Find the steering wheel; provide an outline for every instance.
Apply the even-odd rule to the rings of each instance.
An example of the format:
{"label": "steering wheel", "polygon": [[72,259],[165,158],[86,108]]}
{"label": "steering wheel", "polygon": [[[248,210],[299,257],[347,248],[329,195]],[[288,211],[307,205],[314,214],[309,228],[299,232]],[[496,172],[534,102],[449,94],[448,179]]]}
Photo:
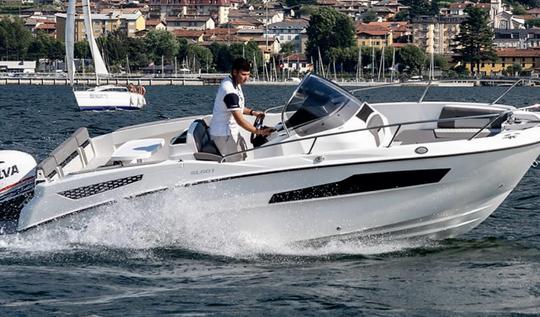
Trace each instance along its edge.
{"label": "steering wheel", "polygon": [[[254,147],[258,147],[267,142],[267,138],[265,136],[259,135],[254,134],[256,133],[251,133],[250,137],[250,141]],[[264,116],[265,115],[260,115],[258,116],[257,116],[253,124],[253,125],[256,129],[260,129],[263,128]]]}

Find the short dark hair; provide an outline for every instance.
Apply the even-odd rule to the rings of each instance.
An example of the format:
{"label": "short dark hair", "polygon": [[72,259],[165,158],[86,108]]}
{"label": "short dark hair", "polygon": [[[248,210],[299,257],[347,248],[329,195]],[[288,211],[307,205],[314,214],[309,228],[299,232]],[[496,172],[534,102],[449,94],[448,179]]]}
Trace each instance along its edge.
{"label": "short dark hair", "polygon": [[242,71],[250,71],[251,69],[251,65],[249,61],[247,59],[243,58],[237,58],[233,61],[231,73],[233,70]]}

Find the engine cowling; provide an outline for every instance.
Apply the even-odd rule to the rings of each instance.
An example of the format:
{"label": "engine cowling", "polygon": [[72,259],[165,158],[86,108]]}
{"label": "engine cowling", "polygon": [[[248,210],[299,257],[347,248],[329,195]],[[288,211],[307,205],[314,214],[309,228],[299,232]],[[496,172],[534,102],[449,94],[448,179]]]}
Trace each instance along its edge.
{"label": "engine cowling", "polygon": [[0,219],[13,219],[18,217],[20,210],[24,204],[32,195],[35,184],[36,167],[37,163],[32,156],[24,152],[8,150],[2,150],[0,153]]}

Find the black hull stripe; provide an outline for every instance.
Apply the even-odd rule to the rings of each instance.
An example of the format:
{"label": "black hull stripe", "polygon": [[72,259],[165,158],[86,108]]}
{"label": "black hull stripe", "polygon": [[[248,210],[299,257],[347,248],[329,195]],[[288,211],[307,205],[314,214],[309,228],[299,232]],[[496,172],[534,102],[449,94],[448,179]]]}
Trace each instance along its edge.
{"label": "black hull stripe", "polygon": [[411,170],[403,171],[386,172],[363,174],[357,174],[340,181],[283,192],[274,194],[269,201],[270,204],[277,203],[328,197],[392,189],[435,183],[439,182],[451,169],[444,169]]}

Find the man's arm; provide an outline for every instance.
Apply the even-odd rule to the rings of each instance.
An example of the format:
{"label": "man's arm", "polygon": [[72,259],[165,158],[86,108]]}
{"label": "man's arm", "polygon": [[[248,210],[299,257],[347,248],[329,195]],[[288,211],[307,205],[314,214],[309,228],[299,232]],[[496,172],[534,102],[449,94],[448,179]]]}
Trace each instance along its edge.
{"label": "man's arm", "polygon": [[243,114],[246,115],[256,116],[256,117],[260,115],[264,115],[264,113],[259,111],[254,111],[253,109],[246,107],[244,107]]}
{"label": "man's arm", "polygon": [[[271,128],[257,129],[249,122],[245,119],[244,119],[242,111],[237,110],[239,111],[232,111],[232,114],[237,124],[246,130],[252,133],[265,136],[270,135],[273,129]],[[245,114],[245,110],[244,108],[244,112]]]}

